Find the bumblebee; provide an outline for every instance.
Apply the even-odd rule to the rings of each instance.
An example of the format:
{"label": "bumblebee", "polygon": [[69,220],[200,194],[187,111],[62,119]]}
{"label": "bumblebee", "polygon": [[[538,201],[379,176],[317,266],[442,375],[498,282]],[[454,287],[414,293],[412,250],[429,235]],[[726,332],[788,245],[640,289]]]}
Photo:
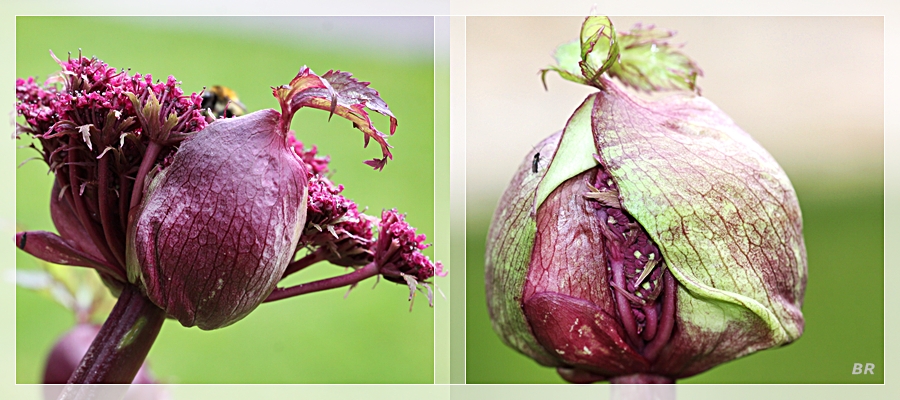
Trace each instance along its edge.
{"label": "bumblebee", "polygon": [[240,102],[235,91],[225,86],[216,85],[204,90],[201,96],[202,100],[201,106],[208,114],[214,118],[219,118],[223,117],[227,118],[244,115],[247,111],[246,107]]}

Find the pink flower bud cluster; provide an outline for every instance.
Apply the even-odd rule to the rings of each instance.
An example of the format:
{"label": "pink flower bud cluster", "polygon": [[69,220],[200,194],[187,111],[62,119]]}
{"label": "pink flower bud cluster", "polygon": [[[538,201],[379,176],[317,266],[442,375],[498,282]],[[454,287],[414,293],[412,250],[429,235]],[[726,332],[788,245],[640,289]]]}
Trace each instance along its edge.
{"label": "pink flower bud cluster", "polygon": [[[309,175],[309,194],[307,210],[307,222],[297,250],[307,248],[324,252],[321,256],[331,263],[344,266],[362,266],[374,261],[380,266],[381,273],[386,279],[399,283],[406,283],[402,274],[422,282],[436,275],[445,276],[440,262],[436,264],[420,252],[430,246],[424,243],[426,238],[424,234],[416,235],[414,228],[404,221],[404,215],[399,213],[395,209],[383,211],[381,221],[367,215],[360,211],[356,203],[340,194],[345,186],[335,184],[324,175],[328,170],[329,158],[317,156],[317,147],[305,148],[302,143],[291,137],[288,141],[306,165]],[[378,238],[373,240],[375,224],[378,224]]]}

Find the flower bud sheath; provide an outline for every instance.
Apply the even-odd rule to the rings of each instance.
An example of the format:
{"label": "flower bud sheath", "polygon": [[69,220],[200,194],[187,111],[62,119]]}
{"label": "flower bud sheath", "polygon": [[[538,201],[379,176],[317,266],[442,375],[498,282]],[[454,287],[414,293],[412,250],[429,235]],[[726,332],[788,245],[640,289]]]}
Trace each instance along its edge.
{"label": "flower bud sheath", "polygon": [[151,300],[184,325],[210,329],[226,326],[244,317],[266,298],[281,278],[294,253],[306,215],[306,170],[277,127],[282,116],[276,110],[262,110],[240,118],[219,120],[182,144],[171,165],[154,178],[130,226],[128,264],[129,279],[143,287]]}

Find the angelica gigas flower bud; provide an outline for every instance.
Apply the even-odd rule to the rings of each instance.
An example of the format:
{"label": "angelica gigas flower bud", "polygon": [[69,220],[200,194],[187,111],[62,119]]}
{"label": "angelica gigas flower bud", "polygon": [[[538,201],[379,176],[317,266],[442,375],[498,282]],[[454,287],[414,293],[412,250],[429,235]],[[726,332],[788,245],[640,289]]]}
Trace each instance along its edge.
{"label": "angelica gigas flower bud", "polygon": [[282,278],[295,253],[306,222],[308,190],[308,173],[305,161],[295,149],[290,124],[294,113],[301,107],[321,108],[351,120],[355,126],[381,145],[384,158],[366,163],[380,169],[390,156],[384,136],[374,128],[362,108],[366,106],[391,116],[393,133],[396,121],[375,91],[344,73],[331,71],[320,77],[304,66],[290,84],[272,89],[281,106],[281,113],[273,109],[258,111],[244,116],[218,120],[182,143],[169,164],[153,178],[128,226],[127,267],[129,281],[139,286],[154,303],[186,326],[214,329],[229,325],[246,316],[268,297]]}
{"label": "angelica gigas flower bud", "polygon": [[218,120],[181,145],[171,164],[153,179],[129,228],[128,263],[129,279],[143,288],[151,300],[184,325],[212,329],[228,325],[246,316],[272,291],[291,258],[305,220],[306,200],[306,171],[296,156],[287,146],[286,131],[278,129],[280,114],[274,110],[263,110],[243,117]]}
{"label": "angelica gigas flower bud", "polygon": [[[713,103],[686,90],[655,101],[641,100],[604,74],[640,90],[693,89],[698,70],[688,59],[659,39],[669,37],[645,28],[617,35],[608,19],[591,17],[585,21],[580,46],[564,45],[559,52],[581,51],[580,55],[557,54],[563,64],[553,68],[566,78],[598,87],[571,116],[564,130],[544,140],[527,155],[500,202],[491,226],[486,253],[487,298],[494,329],[507,344],[544,365],[555,367],[563,378],[572,382],[660,383],[687,377],[756,351],[793,342],[802,334],[804,323],[801,309],[806,283],[806,258],[799,205],[790,181],[772,157]],[[534,163],[538,157],[550,163]]]}

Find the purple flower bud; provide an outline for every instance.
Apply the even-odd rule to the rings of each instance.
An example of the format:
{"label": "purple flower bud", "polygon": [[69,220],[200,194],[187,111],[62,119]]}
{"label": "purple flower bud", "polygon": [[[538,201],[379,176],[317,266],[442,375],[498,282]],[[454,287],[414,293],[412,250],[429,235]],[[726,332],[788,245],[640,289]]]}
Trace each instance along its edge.
{"label": "purple flower bud", "polygon": [[246,316],[268,297],[282,278],[295,253],[306,223],[309,173],[307,165],[320,169],[325,166],[312,155],[305,154],[289,129],[293,114],[301,107],[320,108],[351,120],[355,126],[381,145],[383,158],[366,162],[379,170],[391,156],[384,135],[374,128],[363,107],[391,116],[391,133],[396,128],[396,120],[374,90],[352,78],[349,73],[331,71],[320,77],[304,66],[290,84],[272,89],[281,106],[281,112],[269,109],[234,118],[217,120],[182,143],[168,166],[154,177],[129,223],[127,254],[128,280],[141,287],[152,301],[186,326],[214,329],[229,325]]}
{"label": "purple flower bud", "polygon": [[[283,276],[287,276],[321,261],[326,261],[339,266],[352,267],[354,271],[343,276],[287,288],[278,288],[268,301],[346,285],[355,285],[361,280],[373,276],[383,276],[390,281],[407,284],[410,290],[410,302],[414,299],[415,291],[424,289],[430,304],[434,304],[430,278],[435,275],[446,276],[441,262],[433,263],[421,251],[429,246],[424,244],[425,235],[415,235],[415,229],[403,221],[404,217],[395,210],[383,211],[381,220],[369,216],[360,211],[356,203],[340,194],[344,189],[343,185],[336,185],[323,175],[328,169],[328,157],[318,157],[316,148],[307,149],[298,141],[294,141],[293,147],[308,169],[309,191],[306,226],[300,239],[297,252],[306,251],[305,255],[288,266]],[[378,226],[378,240],[374,239],[374,229]]]}
{"label": "purple flower bud", "polygon": [[[574,382],[661,383],[687,377],[759,350],[790,343],[801,336],[804,325],[801,309],[806,283],[806,259],[799,205],[786,175],[768,153],[708,100],[686,91],[652,102],[639,99],[602,74],[607,72],[637,89],[693,88],[694,66],[643,29],[617,36],[607,18],[587,18],[583,27],[581,47],[562,51],[581,51],[578,65],[553,67],[565,77],[602,89],[589,96],[569,120],[564,131],[547,138],[526,156],[496,210],[489,235],[486,259],[487,298],[494,329],[507,344],[546,366],[555,367],[562,378]],[[680,67],[642,70],[644,49],[657,44],[656,63],[676,62]],[[536,156],[550,160],[545,166],[534,164]],[[592,51],[615,58],[609,63]]]}
{"label": "purple flower bud", "polygon": [[414,228],[404,221],[405,215],[394,210],[383,210],[379,228],[379,234],[374,246],[375,262],[379,267],[381,276],[390,281],[397,283],[406,283],[410,291],[409,301],[414,301],[416,290],[420,290],[420,286],[424,287],[429,304],[433,306],[433,293],[428,280],[434,276],[443,277],[447,275],[440,261],[434,262],[420,252],[430,246],[424,243],[426,238],[424,234],[416,235]]}
{"label": "purple flower bud", "polygon": [[280,127],[281,116],[276,110],[263,110],[242,117],[218,120],[182,144],[169,166],[153,179],[129,227],[128,280],[141,286],[152,301],[186,326],[198,326],[202,329],[214,329],[232,324],[256,308],[274,288],[292,257],[305,219],[306,201],[306,169],[287,143],[287,130]]}

